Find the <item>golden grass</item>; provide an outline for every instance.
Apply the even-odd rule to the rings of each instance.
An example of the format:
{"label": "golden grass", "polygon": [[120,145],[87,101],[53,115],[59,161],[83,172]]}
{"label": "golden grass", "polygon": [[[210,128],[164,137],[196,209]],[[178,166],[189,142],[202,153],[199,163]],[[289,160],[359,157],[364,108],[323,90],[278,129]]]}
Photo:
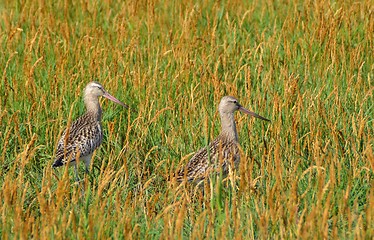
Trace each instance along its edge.
{"label": "golden grass", "polygon": [[[329,238],[369,239],[374,235],[373,146],[373,41],[374,21],[370,2],[294,1],[229,1],[196,3],[189,1],[79,1],[5,1],[0,4],[0,42],[2,46],[0,96],[0,184],[1,214],[0,233],[2,239],[23,238],[43,239],[48,238],[128,239],[151,238],[173,239],[188,238],[240,239]],[[235,95],[243,105],[272,120],[270,125],[238,114],[237,118],[242,154],[240,169],[222,182],[218,179],[205,186],[205,194],[167,179],[196,151],[215,137],[220,129],[216,107],[223,95]],[[85,110],[80,96],[84,87],[92,78],[101,82],[109,92],[131,106],[132,111],[126,111],[106,101],[102,101],[103,112],[104,142],[94,155],[91,175],[85,178],[85,197],[75,183],[71,169],[51,170],[56,143],[65,126]]]}

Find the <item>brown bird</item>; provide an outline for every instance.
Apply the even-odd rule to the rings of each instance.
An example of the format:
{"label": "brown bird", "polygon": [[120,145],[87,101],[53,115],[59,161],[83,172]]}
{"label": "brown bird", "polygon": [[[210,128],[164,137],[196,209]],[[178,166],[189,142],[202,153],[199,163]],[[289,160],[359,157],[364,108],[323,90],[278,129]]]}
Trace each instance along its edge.
{"label": "brown bird", "polygon": [[219,106],[219,111],[221,119],[221,125],[222,129],[220,135],[209,144],[209,146],[201,149],[191,158],[187,165],[180,170],[177,175],[177,181],[181,182],[185,180],[198,183],[205,179],[210,173],[222,171],[223,175],[227,175],[230,165],[237,169],[240,159],[239,146],[234,113],[238,110],[251,116],[267,121],[269,120],[257,114],[246,109],[240,105],[237,99],[231,96],[226,96],[221,99]]}
{"label": "brown bird", "polygon": [[99,102],[99,97],[102,96],[127,108],[129,107],[111,95],[104,89],[102,85],[97,82],[91,82],[84,88],[84,100],[86,107],[86,113],[73,122],[63,133],[58,143],[56,153],[56,157],[52,167],[58,167],[67,164],[74,166],[77,182],[79,180],[76,162],[78,158],[84,161],[87,173],[89,171],[89,167],[94,150],[100,146],[102,142],[103,134],[101,122],[102,111]]}

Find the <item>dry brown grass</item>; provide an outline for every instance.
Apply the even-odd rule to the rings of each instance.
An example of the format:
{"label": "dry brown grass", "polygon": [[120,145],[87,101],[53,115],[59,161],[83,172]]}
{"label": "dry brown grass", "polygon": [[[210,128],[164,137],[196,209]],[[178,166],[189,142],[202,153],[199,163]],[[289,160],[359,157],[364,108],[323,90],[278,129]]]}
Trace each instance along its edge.
{"label": "dry brown grass", "polygon": [[[2,75],[0,86],[0,182],[1,216],[0,233],[2,239],[23,238],[43,239],[47,238],[130,239],[135,238],[252,239],[327,238],[370,239],[374,234],[373,215],[374,193],[373,189],[374,147],[373,108],[373,8],[369,1],[354,2],[306,1],[302,2],[232,1],[195,3],[188,1],[138,1],[126,4],[121,1],[88,2],[50,1],[0,2],[2,57],[0,61]],[[205,194],[167,179],[197,150],[217,135],[220,128],[216,107],[223,95],[235,95],[243,105],[271,119],[271,124],[266,124],[238,114],[237,118],[242,152],[240,169],[223,182],[219,179],[205,186]],[[130,105],[134,111],[125,111],[103,100],[104,143],[94,156],[91,175],[85,178],[86,191],[83,198],[69,169],[51,170],[56,142],[67,123],[84,111],[81,97],[83,86],[93,78],[102,83],[111,93]]]}

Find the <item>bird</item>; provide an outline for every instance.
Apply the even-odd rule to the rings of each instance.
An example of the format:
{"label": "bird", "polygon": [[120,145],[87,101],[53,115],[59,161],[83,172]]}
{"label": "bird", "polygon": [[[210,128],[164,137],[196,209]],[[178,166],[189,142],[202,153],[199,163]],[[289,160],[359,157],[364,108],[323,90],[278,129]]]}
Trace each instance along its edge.
{"label": "bird", "polygon": [[108,93],[101,84],[93,80],[92,82],[88,83],[84,90],[84,95],[83,97],[86,108],[86,112],[65,129],[58,142],[55,154],[55,159],[52,167],[54,168],[66,165],[67,164],[74,167],[76,177],[76,181],[79,182],[79,178],[77,168],[77,161],[82,160],[85,164],[86,173],[89,173],[89,167],[94,150],[101,145],[103,137],[102,125],[101,124],[102,110],[99,103],[99,97],[102,96],[126,108],[130,107],[127,105]]}
{"label": "bird", "polygon": [[238,167],[240,159],[238,136],[234,114],[238,110],[244,113],[259,119],[267,121],[271,121],[243,107],[235,97],[229,96],[224,96],[221,100],[218,108],[221,120],[221,132],[218,137],[213,140],[208,146],[201,149],[190,159],[188,163],[177,172],[176,179],[179,183],[184,181],[191,182],[200,183],[212,173],[219,173],[221,170],[224,177],[228,174],[230,166],[236,168]]}

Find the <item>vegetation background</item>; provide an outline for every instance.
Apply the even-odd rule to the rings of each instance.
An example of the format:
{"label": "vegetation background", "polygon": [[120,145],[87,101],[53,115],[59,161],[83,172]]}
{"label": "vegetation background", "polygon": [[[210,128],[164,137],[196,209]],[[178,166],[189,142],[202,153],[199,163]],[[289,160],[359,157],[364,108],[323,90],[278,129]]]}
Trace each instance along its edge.
{"label": "vegetation background", "polygon": [[[98,239],[117,238],[176,239],[182,238],[203,239],[293,239],[371,239],[374,235],[374,201],[373,52],[374,22],[372,1],[275,1],[265,0],[243,1],[228,0],[216,1],[90,1],[0,0],[1,81],[0,86],[0,239]],[[193,152],[204,146],[218,134],[220,129],[217,105],[223,95],[235,95],[244,106],[273,121],[269,123],[236,114],[242,153],[240,169],[222,183],[213,180],[203,195],[184,185],[179,186],[168,178],[188,160]],[[110,93],[131,106],[134,111],[128,111],[108,101],[102,100],[103,112],[104,142],[94,155],[91,174],[85,178],[86,191],[84,197],[75,183],[72,169],[51,169],[56,143],[65,126],[85,111],[81,96],[84,86],[93,79],[100,81]]]}

